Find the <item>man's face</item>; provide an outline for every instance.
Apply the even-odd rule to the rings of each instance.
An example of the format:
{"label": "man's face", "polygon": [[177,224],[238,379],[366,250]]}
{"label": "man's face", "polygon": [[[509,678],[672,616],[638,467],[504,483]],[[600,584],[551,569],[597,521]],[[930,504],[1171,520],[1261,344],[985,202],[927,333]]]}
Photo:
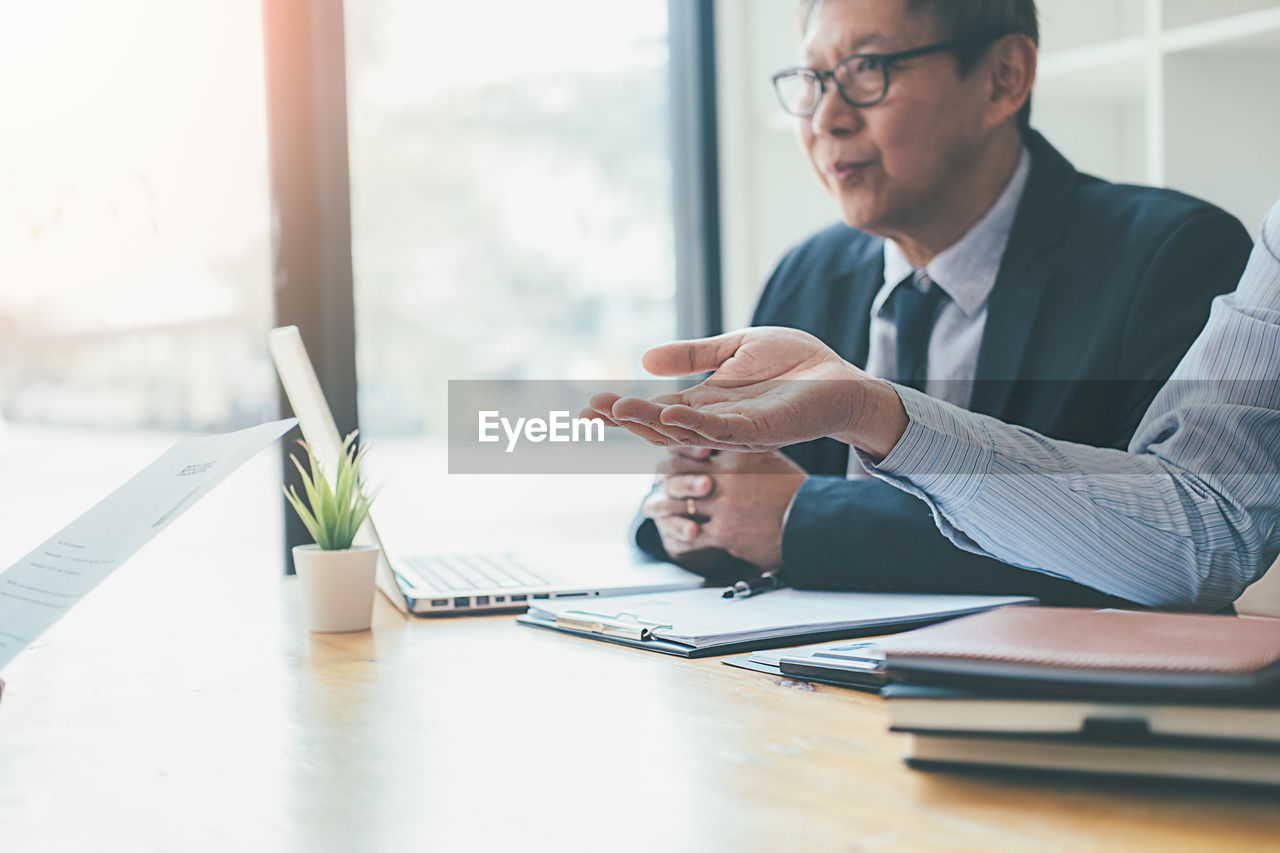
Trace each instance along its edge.
{"label": "man's face", "polygon": [[[817,113],[797,120],[799,139],[821,183],[839,201],[846,224],[882,236],[910,235],[913,229],[947,207],[957,176],[971,169],[982,153],[984,96],[978,72],[961,79],[953,55],[945,52],[916,58],[891,66],[887,99],[871,107],[855,108],[841,98],[830,78]],[[840,60],[855,53],[893,53],[946,40],[926,11],[908,15],[907,0],[823,0],[810,20],[803,47],[805,64],[819,71],[831,71]]]}

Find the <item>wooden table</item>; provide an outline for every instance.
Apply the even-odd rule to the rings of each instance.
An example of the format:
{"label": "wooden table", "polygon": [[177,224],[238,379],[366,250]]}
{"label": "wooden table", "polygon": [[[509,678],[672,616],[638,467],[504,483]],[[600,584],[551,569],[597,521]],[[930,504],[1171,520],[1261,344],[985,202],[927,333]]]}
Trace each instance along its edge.
{"label": "wooden table", "polygon": [[508,616],[406,621],[381,601],[372,633],[309,636],[301,627],[291,580],[280,579],[274,560],[230,565],[192,554],[190,532],[148,548],[3,672],[9,687],[0,708],[0,850],[94,851],[229,851],[554,850],[1276,849],[1280,842],[1278,797],[1232,790],[1153,788],[920,773],[901,764],[902,739],[886,731],[886,710],[878,697],[769,677],[722,665],[718,660],[688,661],[521,627]]}

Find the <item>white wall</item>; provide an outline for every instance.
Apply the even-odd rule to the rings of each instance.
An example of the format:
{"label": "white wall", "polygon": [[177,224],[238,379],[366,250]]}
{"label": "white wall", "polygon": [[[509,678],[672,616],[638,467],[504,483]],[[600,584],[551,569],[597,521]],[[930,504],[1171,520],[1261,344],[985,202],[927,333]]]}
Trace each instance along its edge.
{"label": "white wall", "polygon": [[799,36],[794,3],[789,0],[717,0],[718,97],[720,113],[721,201],[725,320],[726,329],[746,325],[761,286],[784,250],[819,228],[839,220],[835,202],[819,187],[796,140],[791,120],[775,102],[770,78],[774,72],[797,63]]}

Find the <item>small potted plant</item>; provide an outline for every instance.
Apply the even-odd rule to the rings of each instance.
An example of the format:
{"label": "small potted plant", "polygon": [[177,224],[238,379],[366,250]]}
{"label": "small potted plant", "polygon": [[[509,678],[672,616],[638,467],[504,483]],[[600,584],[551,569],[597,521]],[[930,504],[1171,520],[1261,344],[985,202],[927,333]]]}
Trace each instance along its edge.
{"label": "small potted plant", "polygon": [[379,550],[376,546],[352,545],[358,530],[367,516],[372,499],[364,494],[358,473],[366,450],[356,450],[354,431],[343,442],[332,484],[325,475],[308,443],[298,440],[307,454],[308,468],[304,469],[298,458],[291,454],[291,459],[301,474],[305,503],[292,485],[284,490],[286,498],[314,539],[316,544],[293,547],[293,559],[302,593],[305,616],[309,629],[316,632],[346,632],[366,630],[370,627],[376,583],[375,578]]}

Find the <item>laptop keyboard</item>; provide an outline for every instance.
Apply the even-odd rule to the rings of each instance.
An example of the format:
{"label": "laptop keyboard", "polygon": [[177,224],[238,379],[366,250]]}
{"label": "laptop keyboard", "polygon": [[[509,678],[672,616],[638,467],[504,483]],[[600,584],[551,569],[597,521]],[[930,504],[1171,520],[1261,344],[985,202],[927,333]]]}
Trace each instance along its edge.
{"label": "laptop keyboard", "polygon": [[551,582],[508,554],[461,554],[457,555],[422,557],[410,557],[403,560],[404,565],[425,581],[428,588],[443,591],[457,591],[483,589],[513,589],[549,586]]}

